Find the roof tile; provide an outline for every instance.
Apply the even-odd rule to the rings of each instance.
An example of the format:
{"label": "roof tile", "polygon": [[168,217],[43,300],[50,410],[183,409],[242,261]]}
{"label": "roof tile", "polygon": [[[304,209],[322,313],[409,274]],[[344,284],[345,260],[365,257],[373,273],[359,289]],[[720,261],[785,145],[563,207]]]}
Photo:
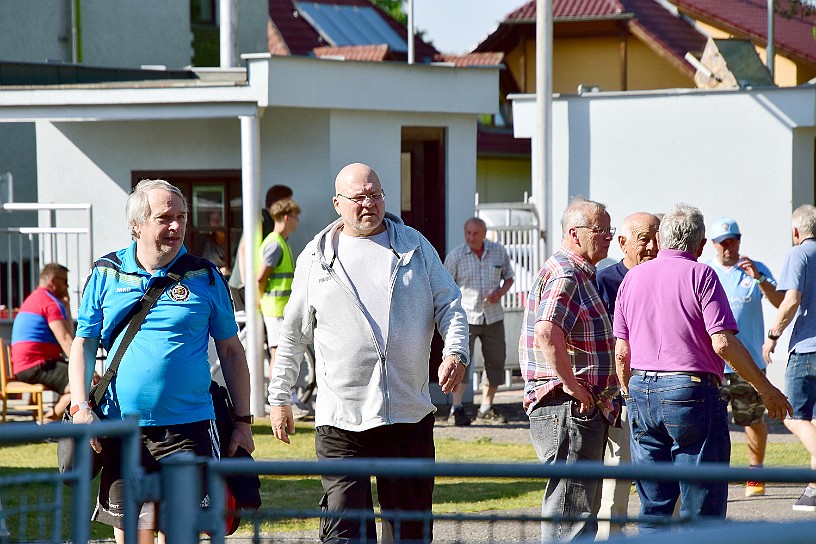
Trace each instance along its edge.
{"label": "roof tile", "polygon": [[[588,17],[606,17],[617,16],[623,13],[624,9],[620,2],[616,0],[553,0],[553,15],[554,19],[563,18]],[[531,1],[506,16],[506,20],[534,20],[536,16],[536,0]]]}
{"label": "roof tile", "polygon": [[[726,27],[738,37],[746,37],[763,44],[767,42],[767,0],[670,0],[682,12],[693,18],[706,22],[720,22],[715,26]],[[816,62],[816,39],[814,39],[814,29],[816,25],[816,13],[807,13],[800,10],[795,16],[787,17],[779,15],[775,16],[775,43],[777,51],[795,55],[807,61]],[[777,12],[790,12],[793,3],[789,0],[776,0]]]}
{"label": "roof tile", "polygon": [[315,48],[314,51],[315,56],[321,58],[334,56],[335,57],[342,57],[348,60],[376,62],[381,62],[387,59],[389,48],[386,44],[378,44],[376,45],[342,46],[336,47],[331,46]]}
{"label": "roof tile", "polygon": [[495,66],[499,65],[503,62],[504,54],[500,52],[485,52],[483,53],[472,53],[464,55],[456,55],[442,54],[438,55],[433,59],[437,62],[444,62],[451,63],[457,67],[488,66]]}

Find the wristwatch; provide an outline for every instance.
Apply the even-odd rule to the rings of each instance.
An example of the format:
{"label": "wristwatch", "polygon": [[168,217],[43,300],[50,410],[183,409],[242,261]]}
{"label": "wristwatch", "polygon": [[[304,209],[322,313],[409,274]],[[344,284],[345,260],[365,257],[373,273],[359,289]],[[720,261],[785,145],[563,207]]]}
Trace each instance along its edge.
{"label": "wristwatch", "polygon": [[467,367],[468,363],[468,362],[466,358],[463,354],[456,352],[455,352],[448,355],[454,357],[459,363],[466,367]]}
{"label": "wristwatch", "polygon": [[765,274],[761,274],[757,280],[756,279],[758,285],[766,281],[768,278]]}
{"label": "wristwatch", "polygon": [[251,415],[241,416],[235,416],[234,419],[235,423],[241,423],[250,424],[250,425],[254,423],[254,415],[250,414]]}
{"label": "wristwatch", "polygon": [[71,406],[70,410],[69,411],[70,416],[74,416],[78,411],[86,409],[90,409],[90,403],[87,401],[83,401],[76,405]]}
{"label": "wristwatch", "polygon": [[781,334],[774,334],[775,332],[773,328],[772,328],[768,330],[767,337],[768,338],[775,341],[779,339],[781,336]]}

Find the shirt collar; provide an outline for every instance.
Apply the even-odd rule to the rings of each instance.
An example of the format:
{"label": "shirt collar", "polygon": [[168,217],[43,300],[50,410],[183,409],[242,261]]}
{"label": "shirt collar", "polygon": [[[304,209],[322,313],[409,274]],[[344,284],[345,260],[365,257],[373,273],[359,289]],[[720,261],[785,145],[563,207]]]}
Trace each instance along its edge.
{"label": "shirt collar", "polygon": [[594,276],[596,272],[596,267],[573,251],[566,247],[562,246],[559,250],[561,252],[578,268],[590,276]]}
{"label": "shirt collar", "polygon": [[[483,242],[482,254],[486,254],[488,249],[488,244],[489,242],[486,238]],[[474,253],[473,251],[467,243],[464,244],[465,248],[465,253],[475,254]]]}
{"label": "shirt collar", "polygon": [[[151,275],[147,271],[140,267],[138,265],[136,261],[136,242],[134,239],[126,249],[122,258],[122,271],[130,273],[139,273],[147,275]],[[175,258],[166,266],[159,269],[152,275],[157,277],[166,276],[168,270],[183,254],[187,253],[186,247],[182,244],[181,248]]]}
{"label": "shirt collar", "polygon": [[674,249],[662,249],[658,252],[657,259],[678,258],[697,262],[697,259],[692,253],[680,250]]}

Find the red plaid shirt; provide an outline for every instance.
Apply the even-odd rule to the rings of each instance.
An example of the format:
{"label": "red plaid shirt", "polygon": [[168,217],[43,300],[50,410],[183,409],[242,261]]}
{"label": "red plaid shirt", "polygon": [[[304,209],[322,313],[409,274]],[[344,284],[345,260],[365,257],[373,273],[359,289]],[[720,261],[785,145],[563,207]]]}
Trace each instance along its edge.
{"label": "red plaid shirt", "polygon": [[594,285],[595,266],[568,249],[562,247],[546,261],[531,289],[527,298],[519,345],[519,360],[525,383],[524,406],[528,414],[543,397],[562,385],[551,365],[544,358],[540,348],[536,345],[534,328],[537,321],[550,321],[565,332],[568,352],[576,378],[592,392],[597,405],[611,423],[617,421],[620,411],[619,390],[614,361],[615,340],[607,311]]}

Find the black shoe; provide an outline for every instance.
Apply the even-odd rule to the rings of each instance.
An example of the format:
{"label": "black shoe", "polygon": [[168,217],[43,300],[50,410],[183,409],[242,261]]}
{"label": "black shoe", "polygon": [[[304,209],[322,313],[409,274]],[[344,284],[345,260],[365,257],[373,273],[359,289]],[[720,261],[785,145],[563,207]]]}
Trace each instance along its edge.
{"label": "black shoe", "polygon": [[448,418],[448,423],[457,426],[468,426],[472,423],[470,419],[465,412],[464,407],[458,407],[460,408],[452,409]]}
{"label": "black shoe", "polygon": [[484,412],[479,411],[475,420],[476,424],[487,425],[499,425],[508,423],[506,417],[501,414],[492,407],[483,413]]}
{"label": "black shoe", "polygon": [[810,496],[806,491],[796,502],[793,506],[793,510],[798,511],[816,512],[816,496]]}

